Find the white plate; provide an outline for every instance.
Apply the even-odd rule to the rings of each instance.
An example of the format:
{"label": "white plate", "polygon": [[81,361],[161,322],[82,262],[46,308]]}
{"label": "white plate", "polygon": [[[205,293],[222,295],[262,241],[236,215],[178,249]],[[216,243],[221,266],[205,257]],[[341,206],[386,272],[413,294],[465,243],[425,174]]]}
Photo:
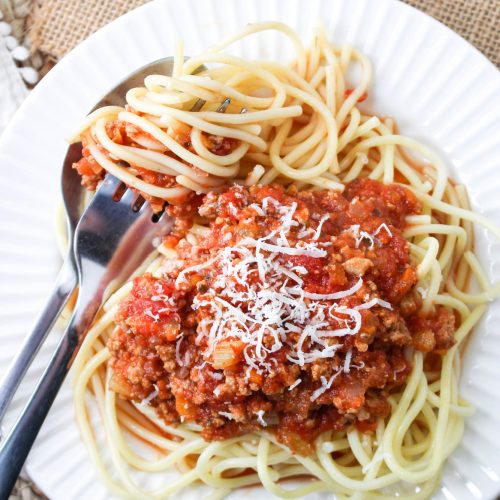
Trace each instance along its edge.
{"label": "white plate", "polygon": [[[53,233],[54,210],[59,196],[59,174],[66,147],[64,137],[106,91],[134,69],[150,61],[172,54],[176,38],[184,38],[187,54],[194,54],[250,21],[276,19],[288,23],[307,39],[319,18],[325,22],[329,35],[336,42],[350,42],[366,53],[374,63],[375,77],[368,106],[379,113],[395,116],[403,132],[424,142],[444,154],[454,176],[467,185],[475,208],[500,224],[499,170],[500,164],[500,75],[493,65],[461,38],[431,18],[395,0],[287,0],[256,0],[244,2],[235,0],[158,0],[131,12],[96,33],[65,57],[41,82],[24,102],[0,141],[0,372],[5,368],[50,289],[59,263]],[[464,439],[445,467],[442,486],[434,498],[446,499],[493,498],[500,490],[500,367],[499,302],[491,305],[486,316],[476,329],[466,353],[461,384],[462,394],[476,406],[478,412],[468,420]],[[28,459],[28,473],[52,500],[109,498],[91,466],[74,421],[69,387],[65,384]],[[287,43],[269,33],[264,38],[254,37],[241,47],[244,56],[283,58],[289,55]],[[500,279],[500,244],[478,230],[478,248],[491,279]],[[56,331],[45,346],[15,402],[7,427],[42,369],[57,338]],[[248,490],[244,496],[256,496]]]}

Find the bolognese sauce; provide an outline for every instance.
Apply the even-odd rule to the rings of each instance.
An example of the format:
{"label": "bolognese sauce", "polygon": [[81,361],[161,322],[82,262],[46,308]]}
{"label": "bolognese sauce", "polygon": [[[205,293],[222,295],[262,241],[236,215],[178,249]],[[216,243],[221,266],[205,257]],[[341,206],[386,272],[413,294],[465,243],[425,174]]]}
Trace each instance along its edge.
{"label": "bolognese sauce", "polygon": [[[116,144],[154,151],[171,156],[182,162],[176,155],[151,135],[133,124],[118,119],[105,124],[105,129],[109,138]],[[73,164],[73,168],[77,171],[82,178],[82,185],[90,191],[94,191],[105,176],[106,172],[93,156],[88,147],[88,136],[82,135],[82,158]],[[176,185],[176,176],[164,174],[121,161],[120,165],[125,167],[138,178],[152,185],[165,188],[170,188]],[[202,144],[212,153],[219,156],[226,156],[235,150],[241,142],[231,138],[214,135],[202,132],[201,136]],[[177,128],[168,131],[173,139],[191,152],[195,153],[191,143],[191,128],[185,124],[180,123]],[[140,191],[141,195],[151,204],[153,211],[158,212],[162,210],[165,204],[164,200]],[[197,195],[193,192],[186,197],[178,200],[179,204],[184,204]],[[110,154],[99,142],[96,147],[109,158]],[[191,165],[198,175],[209,177],[206,173]],[[142,115],[129,106],[126,106],[127,111]]]}
{"label": "bolognese sauce", "polygon": [[115,319],[117,326],[109,341],[113,376],[110,387],[126,399],[153,406],[160,417],[169,423],[189,421],[201,424],[205,440],[224,439],[261,429],[275,432],[277,439],[301,455],[312,452],[314,439],[325,430],[343,430],[352,425],[364,432],[373,432],[378,419],[390,413],[389,394],[404,383],[411,370],[411,349],[440,354],[454,345],[455,317],[446,309],[438,306],[430,316],[421,315],[421,296],[415,289],[417,277],[403,233],[407,216],[420,213],[421,205],[411,192],[400,185],[388,185],[364,178],[347,184],[343,193],[335,191],[304,191],[276,186],[233,187],[220,194],[208,193],[197,210],[210,227],[195,245],[179,234],[166,243],[175,248],[176,256],[165,260],[159,272],[135,278],[130,294],[120,303]]}

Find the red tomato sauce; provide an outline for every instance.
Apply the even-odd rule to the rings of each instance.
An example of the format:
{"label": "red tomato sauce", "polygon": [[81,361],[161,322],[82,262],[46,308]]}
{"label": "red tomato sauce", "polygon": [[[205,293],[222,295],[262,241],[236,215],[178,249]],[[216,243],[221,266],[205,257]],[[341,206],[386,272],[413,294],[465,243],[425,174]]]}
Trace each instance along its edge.
{"label": "red tomato sauce", "polygon": [[[265,427],[296,453],[307,455],[314,449],[314,440],[322,431],[346,429],[353,425],[364,432],[374,432],[377,420],[390,414],[389,394],[404,384],[411,370],[411,348],[440,355],[454,344],[455,318],[447,309],[437,306],[430,316],[422,316],[420,294],[414,289],[417,281],[415,266],[410,259],[409,244],[403,236],[406,215],[421,213],[420,203],[410,191],[398,185],[387,185],[363,178],[347,185],[343,193],[332,191],[303,191],[275,186],[234,187],[223,193],[206,195],[197,211],[209,222],[210,231],[194,246],[182,238],[191,225],[186,221],[166,243],[177,249],[178,257],[164,263],[160,277],[147,274],[134,280],[132,291],[119,306],[116,318],[117,327],[109,342],[114,373],[111,386],[125,399],[148,402],[166,422],[194,421],[202,426],[205,440],[225,439]],[[278,294],[281,290],[294,297],[305,296],[278,312],[279,319],[262,328],[262,347],[247,343],[258,335],[259,308],[240,298]],[[217,324],[216,305],[231,315],[236,307],[244,325],[227,327],[225,337],[211,339]],[[288,273],[262,280],[258,264],[243,266],[256,252],[256,241],[271,267]],[[307,326],[322,319],[314,335],[324,335],[321,346],[312,335],[300,340]],[[304,314],[317,315],[305,320],[287,319],[285,314],[298,314],[300,304],[305,305]],[[273,250],[286,223],[286,244],[275,254]],[[228,254],[235,271],[228,276],[224,255]],[[334,349],[334,355],[314,357],[320,349]],[[355,291],[335,300],[327,297],[350,289]],[[238,269],[249,271],[243,282]],[[257,352],[265,348],[267,354],[261,360]],[[308,362],[300,362],[300,356],[312,356]],[[196,211],[194,203],[189,212],[191,218]],[[250,257],[241,256],[242,246]]]}
{"label": "red tomato sauce", "polygon": [[[152,149],[181,161],[179,157],[148,133],[130,123],[119,120],[115,120],[106,124],[106,132],[110,139],[117,144],[144,149]],[[74,168],[82,178],[82,186],[93,192],[105,175],[105,171],[97,162],[88,149],[88,139],[85,135],[82,139],[82,159],[72,164]],[[125,162],[120,162],[120,166],[129,169],[131,173],[140,179],[148,183],[159,187],[170,188],[177,185],[175,176],[159,173]],[[235,139],[220,136],[216,136],[202,132],[202,141],[205,147],[214,154],[221,156],[226,156],[236,149],[240,142]],[[192,146],[190,136],[191,130],[189,126],[184,125],[172,133],[173,139],[193,153],[195,152]],[[163,209],[165,204],[164,200],[139,191],[142,196],[149,201],[154,212],[159,212]],[[193,193],[184,198],[179,200],[179,204],[188,203],[197,196]],[[97,144],[100,150],[109,157],[109,152],[101,145]],[[129,107],[129,111],[141,115],[136,111]]]}

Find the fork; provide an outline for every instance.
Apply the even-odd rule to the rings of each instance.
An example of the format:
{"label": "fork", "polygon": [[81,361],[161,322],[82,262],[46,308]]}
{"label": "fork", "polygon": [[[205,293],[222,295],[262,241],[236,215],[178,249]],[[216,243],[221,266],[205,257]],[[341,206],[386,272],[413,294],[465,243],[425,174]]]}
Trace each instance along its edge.
{"label": "fork", "polygon": [[0,381],[0,425],[3,420],[12,399],[26,372],[48,334],[76,287],[77,283],[76,265],[74,261],[73,244],[74,231],[78,222],[81,212],[82,190],[79,176],[71,165],[81,157],[81,148],[75,144],[69,147],[64,163],[62,181],[62,194],[66,215],[66,226],[68,246],[64,259],[52,292],[49,296],[44,307],[40,312],[29,334],[25,336],[21,347],[7,368]]}
{"label": "fork", "polygon": [[[29,452],[67,374],[79,346],[102,304],[117,285],[123,283],[154,249],[153,242],[170,231],[173,221],[163,213],[157,216],[141,196],[130,189],[122,190],[123,183],[108,173],[82,216],[75,230],[74,243],[74,254],[78,275],[79,293],[73,314],[51,360],[21,415],[0,447],[0,499],[7,498],[12,489]],[[228,98],[215,111],[225,113],[232,100]],[[190,111],[200,111],[205,102],[199,98]],[[240,113],[248,111],[244,107]]]}
{"label": "fork", "polygon": [[122,182],[108,173],[80,220],[76,229],[74,245],[80,290],[74,312],[51,360],[17,422],[0,447],[0,498],[8,498],[24,462],[67,373],[78,346],[90,326],[103,302],[117,284],[123,283],[154,248],[153,241],[170,230],[172,222],[165,214],[156,218],[147,202],[130,189],[126,190],[118,201],[114,201],[120,196]]}
{"label": "fork", "polygon": [[[69,145],[63,164],[61,180],[61,189],[66,215],[68,242],[68,249],[55,284],[53,291],[48,298],[45,306],[35,321],[31,331],[27,334],[20,349],[6,370],[0,381],[0,424],[1,424],[11,401],[23,378],[45,339],[77,285],[77,273],[73,246],[74,232],[82,212],[83,190],[80,183],[80,178],[72,167],[73,163],[82,157],[82,147],[80,143]],[[146,76],[153,73],[170,74],[173,68],[173,57],[166,57],[145,65],[126,77],[112,89],[93,107],[92,111],[104,106],[123,104],[125,94],[129,88],[140,86]],[[200,109],[204,103],[197,103]]]}

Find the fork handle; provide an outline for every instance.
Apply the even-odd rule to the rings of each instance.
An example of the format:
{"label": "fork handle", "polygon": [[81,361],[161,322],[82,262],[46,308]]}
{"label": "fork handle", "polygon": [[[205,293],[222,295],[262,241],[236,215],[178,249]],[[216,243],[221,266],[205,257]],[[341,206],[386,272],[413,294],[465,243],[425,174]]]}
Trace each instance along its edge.
{"label": "fork handle", "polygon": [[77,281],[73,256],[68,251],[68,255],[64,261],[56,281],[53,291],[48,300],[44,308],[37,318],[32,330],[25,338],[19,351],[8,367],[0,383],[0,423],[2,422],[12,399],[24,376],[44,341],[76,287]]}
{"label": "fork handle", "polygon": [[77,326],[78,322],[77,315],[73,314],[72,318],[36,388],[21,415],[10,432],[0,446],[0,499],[8,498],[12,490],[32,446],[65,378],[70,367],[78,342]]}

